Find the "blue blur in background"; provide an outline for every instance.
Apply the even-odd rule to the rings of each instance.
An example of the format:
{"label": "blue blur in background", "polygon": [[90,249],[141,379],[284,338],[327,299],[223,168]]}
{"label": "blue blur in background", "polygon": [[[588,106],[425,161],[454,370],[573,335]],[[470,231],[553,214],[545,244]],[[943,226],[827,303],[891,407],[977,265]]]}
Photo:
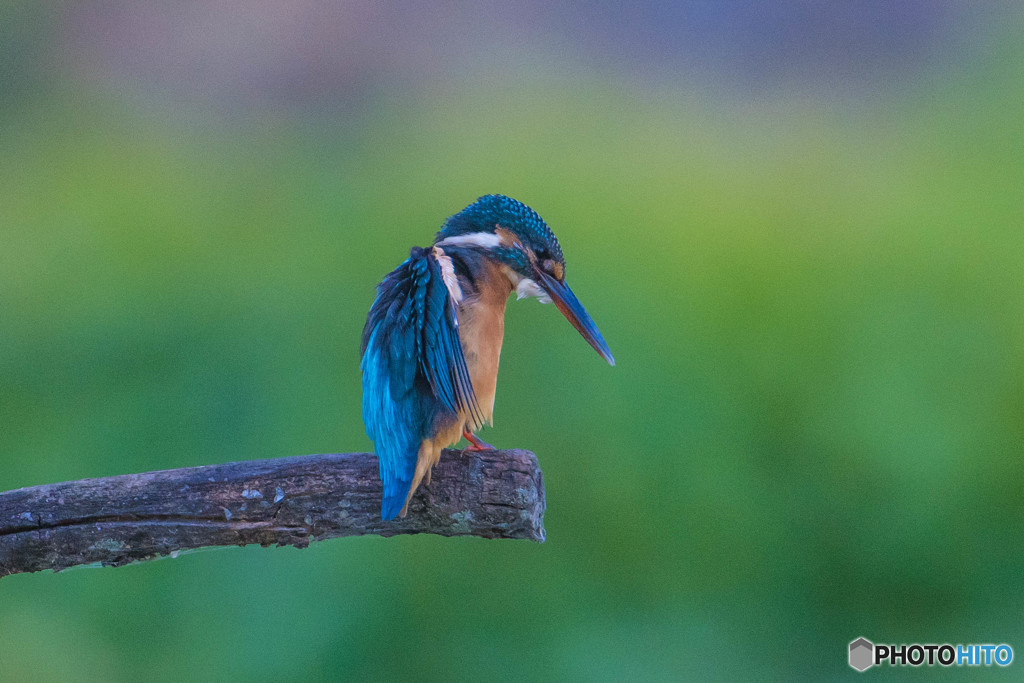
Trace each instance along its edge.
{"label": "blue blur in background", "polygon": [[554,309],[529,301],[510,305],[491,443],[534,450],[545,468],[547,544],[424,537],[343,539],[297,549],[220,549],[137,566],[12,576],[0,581],[0,681],[459,679],[621,680],[838,678],[856,673],[846,663],[847,642],[1003,642],[1023,647],[1024,409],[1024,12],[1020,6],[939,1],[603,3],[331,2],[39,3],[17,0],[0,6],[0,489],[149,470],[309,453],[370,450],[360,418],[359,335],[378,280],[481,193],[502,192],[533,206],[555,230],[566,254],[569,280],[615,352],[617,368],[605,364]]}

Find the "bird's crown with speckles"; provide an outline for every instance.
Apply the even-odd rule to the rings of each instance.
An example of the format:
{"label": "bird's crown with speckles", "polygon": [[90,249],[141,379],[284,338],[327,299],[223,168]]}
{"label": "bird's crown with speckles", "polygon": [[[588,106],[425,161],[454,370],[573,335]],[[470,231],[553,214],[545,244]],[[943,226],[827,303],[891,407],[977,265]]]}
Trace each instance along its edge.
{"label": "bird's crown with speckles", "polygon": [[497,193],[481,197],[458,213],[448,218],[441,230],[436,237],[436,241],[465,234],[481,232],[492,233],[500,226],[516,234],[522,242],[536,253],[563,263],[564,259],[558,240],[543,219],[530,207],[512,198]]}

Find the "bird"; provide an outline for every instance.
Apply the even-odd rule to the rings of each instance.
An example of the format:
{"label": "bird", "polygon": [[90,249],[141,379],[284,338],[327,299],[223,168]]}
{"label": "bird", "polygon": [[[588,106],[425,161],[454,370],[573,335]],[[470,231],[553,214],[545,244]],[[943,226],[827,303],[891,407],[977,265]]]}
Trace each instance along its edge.
{"label": "bird", "polygon": [[555,306],[595,350],[613,367],[616,361],[595,324],[565,281],[566,264],[559,242],[545,221],[530,207],[505,195],[484,195],[446,220],[429,248],[413,247],[408,258],[379,282],[361,337],[362,411],[367,434],[374,443],[383,490],[381,516],[384,521],[406,516],[411,498],[423,480],[429,485],[433,466],[439,461],[442,449],[467,439],[469,452],[494,448],[475,435],[485,424],[492,424],[499,360],[503,340],[505,305],[514,291],[519,299],[533,297]]}

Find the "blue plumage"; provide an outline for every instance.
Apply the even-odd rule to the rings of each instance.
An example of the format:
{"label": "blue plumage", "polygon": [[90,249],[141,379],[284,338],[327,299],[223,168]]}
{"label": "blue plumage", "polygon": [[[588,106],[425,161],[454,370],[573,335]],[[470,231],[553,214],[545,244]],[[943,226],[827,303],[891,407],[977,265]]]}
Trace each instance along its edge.
{"label": "blue plumage", "polygon": [[439,461],[442,449],[466,437],[472,450],[491,448],[472,433],[492,419],[506,303],[511,293],[553,303],[604,359],[614,366],[614,359],[596,326],[565,281],[565,262],[559,242],[545,222],[530,207],[503,195],[486,195],[447,220],[429,249],[413,248],[410,257],[381,281],[364,329],[362,341],[363,415],[368,434],[375,444],[383,487],[382,516],[385,521],[403,514],[422,479],[429,483],[431,469]]}
{"label": "blue plumage", "polygon": [[375,443],[384,490],[381,516],[387,521],[401,511],[413,479],[420,443],[434,431],[437,424],[454,420],[460,410],[473,414],[479,413],[458,333],[457,314],[436,257],[429,249],[413,248],[409,258],[382,280],[364,328],[362,341],[363,415],[368,435]]}
{"label": "blue plumage", "polygon": [[[493,232],[498,224],[515,232],[522,242],[527,247],[539,258],[549,258],[564,263],[564,258],[559,242],[546,222],[530,207],[510,197],[494,194],[481,197],[457,214],[450,217],[434,239],[439,242],[447,238],[472,233]],[[499,260],[517,261],[526,257],[522,250],[505,249],[502,254],[495,254]]]}

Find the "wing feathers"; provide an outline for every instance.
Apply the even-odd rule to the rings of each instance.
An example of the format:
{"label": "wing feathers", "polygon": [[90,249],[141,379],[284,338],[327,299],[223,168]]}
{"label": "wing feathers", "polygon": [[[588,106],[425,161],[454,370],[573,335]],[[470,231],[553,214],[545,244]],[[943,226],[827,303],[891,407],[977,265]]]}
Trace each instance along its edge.
{"label": "wing feathers", "polygon": [[368,435],[375,441],[385,493],[382,515],[387,519],[398,512],[409,488],[420,442],[431,435],[427,433],[440,412],[465,414],[478,423],[483,422],[458,334],[457,303],[452,288],[451,262],[441,249],[430,250],[414,248],[409,258],[382,280],[364,328],[362,345],[363,413]]}

